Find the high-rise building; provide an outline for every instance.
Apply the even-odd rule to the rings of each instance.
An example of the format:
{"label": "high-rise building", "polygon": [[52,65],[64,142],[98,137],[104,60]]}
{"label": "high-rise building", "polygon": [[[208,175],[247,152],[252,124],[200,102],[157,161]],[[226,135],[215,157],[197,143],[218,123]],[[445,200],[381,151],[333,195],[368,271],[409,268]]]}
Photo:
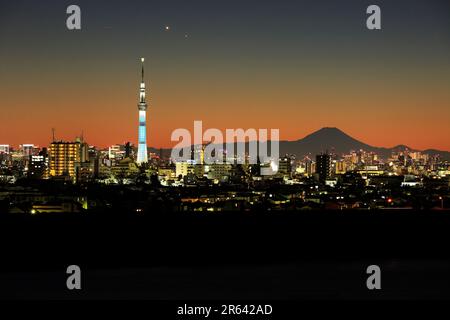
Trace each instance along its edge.
{"label": "high-rise building", "polygon": [[1,144],[0,147],[0,154],[9,154],[10,152],[10,146],[6,144]]}
{"label": "high-rise building", "polygon": [[28,157],[35,154],[35,148],[34,144],[23,144],[21,145],[20,146],[20,150],[22,154],[24,157]]}
{"label": "high-rise building", "polygon": [[290,176],[292,172],[292,169],[291,160],[289,157],[279,158],[278,171],[278,173],[282,175],[286,175]]}
{"label": "high-rise building", "polygon": [[109,147],[108,152],[108,157],[110,160],[115,159],[121,160],[124,156],[123,157],[124,152],[121,147],[120,145],[113,145]]}
{"label": "high-rise building", "polygon": [[0,145],[0,166],[1,164],[5,164],[11,159],[10,152],[10,146],[8,145]]}
{"label": "high-rise building", "polygon": [[76,165],[76,182],[79,184],[88,182],[95,178],[95,168],[96,164],[95,159],[92,159],[92,161],[86,162],[82,162]]}
{"label": "high-rise building", "polygon": [[66,176],[75,179],[76,177],[76,166],[80,163],[81,157],[81,151],[80,153],[81,146],[81,142],[67,142],[60,141],[51,143],[49,150],[49,173],[51,177],[60,176]]}
{"label": "high-rise building", "polygon": [[80,136],[82,137],[76,139],[76,142],[80,144],[80,162],[82,163],[89,162],[89,145],[85,142],[83,136]]}
{"label": "high-rise building", "polygon": [[319,181],[323,183],[328,179],[331,177],[332,169],[331,160],[331,156],[328,154],[321,154],[316,156],[316,172],[318,175]]}
{"label": "high-rise building", "polygon": [[146,94],[144,78],[144,58],[141,58],[142,65],[141,78],[138,107],[139,113],[139,120],[138,143],[138,147],[137,164],[148,163],[147,147],[146,116],[147,105],[146,100]]}
{"label": "high-rise building", "polygon": [[194,160],[187,160],[189,161],[177,162],[176,163],[176,177],[180,177],[178,176],[184,177],[190,174],[191,174],[197,177],[202,177],[204,172],[203,165],[201,165],[197,164]]}
{"label": "high-rise building", "polygon": [[127,142],[125,145],[125,158],[130,158],[132,155],[132,147],[130,142]]}
{"label": "high-rise building", "polygon": [[205,166],[207,171],[207,175],[208,179],[213,180],[221,181],[229,179],[232,173],[233,166],[232,164],[224,163],[214,163]]}
{"label": "high-rise building", "polygon": [[347,170],[347,164],[345,160],[339,160],[337,161],[336,162],[336,167],[335,173],[338,174],[345,174]]}
{"label": "high-rise building", "polygon": [[305,158],[304,163],[305,168],[305,172],[308,177],[311,177],[315,174],[316,170],[316,163],[314,162],[309,158]]}
{"label": "high-rise building", "polygon": [[38,153],[40,154],[36,155],[31,155],[29,156],[30,158],[28,166],[28,177],[34,179],[39,179],[46,178],[47,176],[48,157],[46,148],[42,148],[44,149]]}

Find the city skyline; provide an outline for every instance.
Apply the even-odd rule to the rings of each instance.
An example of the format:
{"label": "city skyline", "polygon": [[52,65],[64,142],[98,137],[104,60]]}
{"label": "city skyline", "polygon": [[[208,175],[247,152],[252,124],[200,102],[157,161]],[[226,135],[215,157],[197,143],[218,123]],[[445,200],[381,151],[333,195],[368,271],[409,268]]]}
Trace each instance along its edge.
{"label": "city skyline", "polygon": [[146,313],[188,317],[230,316],[300,314],[296,301],[305,300],[314,309],[335,298],[340,301],[450,299],[447,250],[450,213],[450,0],[165,0],[90,1],[32,0],[0,0],[0,219],[3,263],[0,268],[0,298],[11,300],[65,301],[111,299],[116,301],[137,299],[151,304]]}
{"label": "city skyline", "polygon": [[[146,55],[152,90],[152,115],[148,123],[149,146],[156,148],[170,148],[170,133],[177,128],[191,128],[194,120],[202,120],[208,128],[280,128],[280,140],[297,140],[323,127],[337,127],[359,140],[374,146],[387,147],[403,144],[415,149],[450,150],[449,136],[450,102],[449,23],[443,12],[450,6],[443,1],[406,1],[394,6],[385,1],[378,2],[382,9],[383,29],[372,33],[365,28],[365,4],[358,1],[348,1],[338,5],[330,1],[315,5],[302,2],[285,1],[282,6],[264,2],[240,4],[236,1],[212,5],[202,1],[188,5],[177,1],[170,6],[162,3],[136,1],[134,7],[117,4],[79,2],[82,12],[82,31],[70,31],[65,28],[65,4],[45,3],[40,7],[26,1],[13,4],[2,1],[0,37],[5,48],[0,54],[4,65],[0,78],[0,107],[9,117],[0,127],[0,143],[17,146],[26,142],[47,147],[51,141],[51,129],[56,128],[57,139],[71,141],[83,131],[89,143],[101,147],[131,141],[137,146],[136,87],[139,83],[135,65],[137,57]],[[421,15],[422,27],[412,31],[404,26]]]}
{"label": "city skyline", "polygon": [[[330,138],[327,141],[327,147],[323,148],[323,152],[329,152],[334,150],[336,141],[333,139],[332,135],[337,133],[340,141],[344,136],[358,144],[362,144],[362,147],[348,147],[345,151],[341,150],[338,153],[344,154],[349,152],[362,150],[369,151],[372,149],[378,149],[383,150],[386,152],[392,152],[397,149],[401,151],[405,150],[423,152],[440,152],[447,155],[450,151],[430,148],[424,149],[418,149],[404,144],[400,144],[393,146],[378,146],[370,145],[349,135],[345,132],[335,127],[324,127],[308,134],[301,138],[293,140],[276,140],[282,143],[290,143],[301,142],[313,136],[327,132]],[[74,142],[82,140],[84,141],[84,132],[71,138],[65,139],[60,139],[56,138],[43,145],[31,143],[23,143],[16,145],[5,143],[0,143],[0,147],[7,147],[11,150],[15,150],[16,151],[26,147],[41,148],[46,148],[54,142]],[[125,147],[128,143],[137,150],[140,145],[136,142],[126,141],[114,143],[104,146],[96,145],[89,143],[89,139],[85,139],[87,144],[100,150],[107,150],[119,146]],[[164,150],[165,152],[172,149],[171,147],[162,147],[158,148],[148,144],[147,149],[147,156],[151,149],[158,151],[159,150]],[[260,142],[271,141],[274,139],[265,140],[263,141],[258,139],[249,141],[247,136],[245,142],[246,143],[253,141]],[[307,155],[304,153],[288,152],[287,154],[302,156]],[[187,143],[177,147],[194,146],[196,145]],[[224,141],[223,143],[224,147],[228,147],[228,143]],[[244,141],[237,138],[236,142],[240,143]],[[205,146],[210,141],[203,141]]]}

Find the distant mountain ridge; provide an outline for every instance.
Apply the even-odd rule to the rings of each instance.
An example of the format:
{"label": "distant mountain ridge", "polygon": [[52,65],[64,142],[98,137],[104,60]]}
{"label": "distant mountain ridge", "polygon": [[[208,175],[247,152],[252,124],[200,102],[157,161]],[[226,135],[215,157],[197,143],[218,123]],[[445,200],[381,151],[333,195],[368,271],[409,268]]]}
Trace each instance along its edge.
{"label": "distant mountain ridge", "polygon": [[426,154],[434,155],[435,154],[440,154],[443,159],[450,159],[450,152],[431,149],[423,150],[419,150],[403,145],[399,145],[389,148],[372,146],[355,139],[336,127],[325,127],[312,133],[301,139],[294,141],[280,141],[280,154],[294,154],[301,157],[307,155],[315,155],[324,152],[333,152],[337,154],[344,154],[348,153],[352,150],[363,150],[376,153],[386,160],[394,151],[402,151],[407,149],[411,151],[420,151]]}
{"label": "distant mountain ridge", "polygon": [[[413,151],[419,151],[423,153],[431,155],[440,154],[443,159],[450,160],[450,152],[432,149],[420,150],[414,149],[404,145],[398,145],[391,148],[372,146],[355,139],[336,127],[324,127],[308,135],[301,139],[293,141],[280,141],[280,156],[287,154],[293,154],[298,157],[309,156],[315,157],[315,155],[325,152],[333,152],[339,155],[348,153],[353,150],[357,151],[361,149],[370,152],[375,152],[384,159],[386,159],[395,151],[402,151],[406,149]],[[164,149],[163,151],[167,157],[170,155],[170,149]],[[159,154],[159,149],[150,148],[151,152],[155,152]]]}

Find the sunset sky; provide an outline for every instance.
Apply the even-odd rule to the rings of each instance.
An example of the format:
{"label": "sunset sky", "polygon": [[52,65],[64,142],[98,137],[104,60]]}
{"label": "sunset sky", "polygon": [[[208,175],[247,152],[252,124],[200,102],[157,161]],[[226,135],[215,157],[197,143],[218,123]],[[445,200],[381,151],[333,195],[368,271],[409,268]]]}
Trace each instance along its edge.
{"label": "sunset sky", "polygon": [[[170,147],[170,133],[177,128],[193,129],[193,120],[202,120],[205,128],[279,128],[282,140],[295,140],[323,127],[337,127],[353,137],[371,145],[389,147],[400,144],[420,149],[432,148],[450,150],[450,0],[370,1],[344,0],[309,1],[265,0],[61,1],[0,1],[0,144],[18,145],[24,143],[47,146],[51,138],[51,128],[56,128],[57,139],[72,140],[83,131],[87,142],[103,147],[128,141],[137,144],[138,113],[137,106],[141,56],[146,57],[146,78],[149,100],[148,145],[154,147]],[[377,3],[382,9],[382,31],[371,31],[366,28],[366,7]],[[82,31],[71,31],[66,28],[66,7],[71,4],[80,5],[82,14]]]}

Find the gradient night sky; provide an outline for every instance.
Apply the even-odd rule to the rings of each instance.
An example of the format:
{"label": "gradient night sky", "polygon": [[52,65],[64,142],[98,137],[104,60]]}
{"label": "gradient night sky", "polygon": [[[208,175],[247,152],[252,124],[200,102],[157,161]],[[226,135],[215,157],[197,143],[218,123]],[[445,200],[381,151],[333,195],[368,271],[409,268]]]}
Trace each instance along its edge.
{"label": "gradient night sky", "polygon": [[[150,106],[148,111],[149,147],[171,147],[170,134],[176,128],[192,128],[194,120],[203,120],[204,128],[280,128],[280,139],[295,140],[325,126],[337,127],[354,137],[372,145],[389,147],[402,143],[414,148],[450,149],[450,0],[364,1],[207,0],[121,1],[0,1],[0,144],[33,143],[45,147],[51,139],[51,128],[55,126],[57,138],[71,140],[83,130],[88,143],[102,146],[137,140],[139,57],[146,56],[146,76]],[[369,4],[378,4],[382,10],[382,31],[370,31],[365,28],[366,9]],[[66,30],[66,7],[71,4],[80,5],[82,13],[82,31]],[[167,24],[172,29],[168,32],[163,29]]]}

